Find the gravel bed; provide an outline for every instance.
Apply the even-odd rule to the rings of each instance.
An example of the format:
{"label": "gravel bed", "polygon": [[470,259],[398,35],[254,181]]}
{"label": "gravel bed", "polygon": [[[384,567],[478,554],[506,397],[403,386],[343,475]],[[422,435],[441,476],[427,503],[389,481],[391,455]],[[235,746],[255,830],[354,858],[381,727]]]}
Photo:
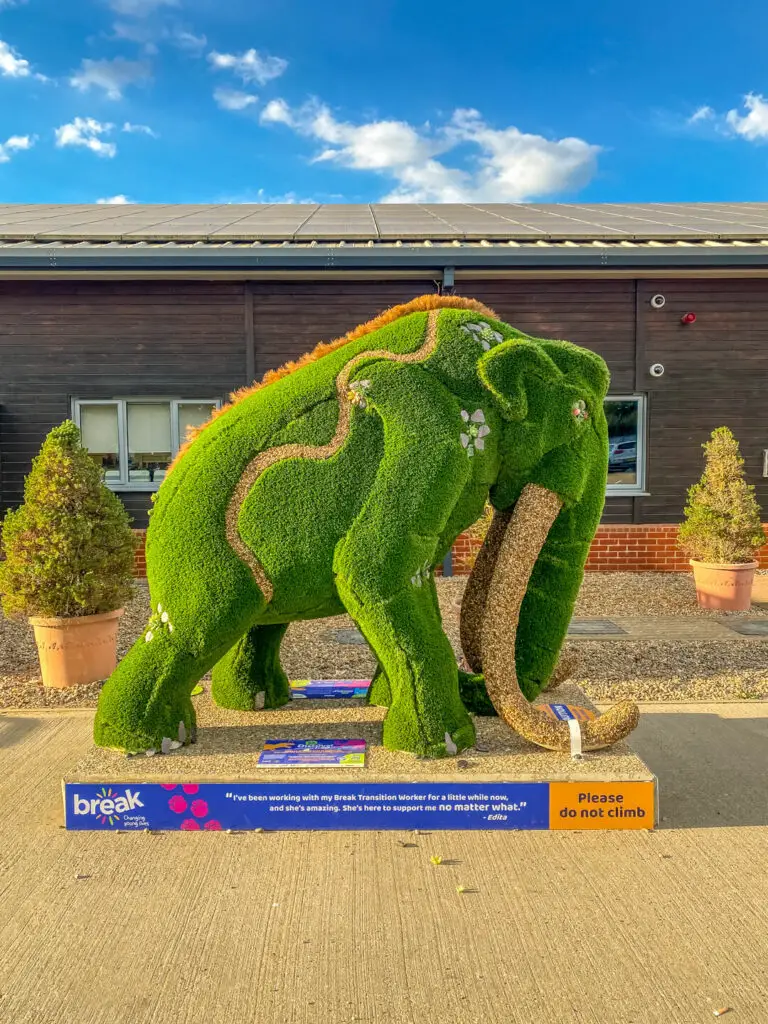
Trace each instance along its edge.
{"label": "gravel bed", "polygon": [[[614,701],[625,697],[643,701],[768,699],[768,643],[735,635],[721,641],[592,641],[575,645],[580,659],[574,679],[594,701]],[[686,574],[587,573],[574,614],[578,617],[594,617],[660,615],[720,616],[697,607],[692,578]],[[0,707],[95,707],[102,683],[62,690],[48,689],[41,685],[33,633],[26,622],[9,621],[0,615]],[[283,664],[291,678],[366,678],[375,665],[367,645],[338,644],[333,633],[353,626],[348,616],[291,624],[283,646]],[[135,582],[133,596],[119,625],[118,652],[121,658],[144,629],[150,611],[146,582]],[[437,580],[444,627],[456,653],[460,657],[457,605],[467,580],[459,577]]]}
{"label": "gravel bed", "polygon": [[746,616],[765,616],[765,609],[753,606],[750,611],[731,613],[700,608],[697,602],[692,573],[631,573],[627,572],[607,573],[590,572],[585,574],[574,613],[575,617],[594,617],[675,616],[720,618],[731,615]]}

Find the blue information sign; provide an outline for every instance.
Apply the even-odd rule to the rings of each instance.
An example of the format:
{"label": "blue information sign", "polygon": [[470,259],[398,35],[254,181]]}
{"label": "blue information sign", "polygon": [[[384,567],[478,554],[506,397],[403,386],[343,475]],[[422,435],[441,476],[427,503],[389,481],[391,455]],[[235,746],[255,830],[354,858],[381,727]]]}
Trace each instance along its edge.
{"label": "blue information sign", "polygon": [[549,783],[503,782],[481,783],[252,783],[88,783],[66,782],[64,789],[66,828],[72,830],[254,830],[338,830],[435,829],[532,830],[550,828]]}

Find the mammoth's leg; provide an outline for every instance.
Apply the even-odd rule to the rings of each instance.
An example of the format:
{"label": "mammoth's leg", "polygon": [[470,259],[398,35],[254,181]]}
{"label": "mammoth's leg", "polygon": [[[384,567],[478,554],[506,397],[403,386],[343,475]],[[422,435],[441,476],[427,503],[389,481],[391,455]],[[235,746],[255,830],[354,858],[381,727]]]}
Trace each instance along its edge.
{"label": "mammoth's leg", "polygon": [[253,710],[257,694],[264,692],[264,708],[273,708],[281,706],[291,701],[289,680],[280,663],[280,644],[289,626],[285,624],[253,625],[213,667],[211,692],[214,702],[221,707],[243,710]]}
{"label": "mammoth's leg", "polygon": [[385,449],[378,473],[362,511],[337,547],[334,564],[338,594],[368,641],[385,672],[391,688],[391,702],[384,726],[384,742],[389,748],[412,751],[424,756],[438,756],[473,745],[475,730],[459,696],[457,663],[450,644],[443,632],[430,572],[437,544],[470,474],[468,458],[458,439],[462,422],[457,415],[455,401],[437,380],[417,367],[382,363],[365,370],[370,383],[366,398],[384,422]]}
{"label": "mammoth's leg", "polygon": [[440,757],[474,745],[474,727],[460,699],[456,660],[449,642],[434,611],[433,580],[420,577],[421,585],[409,583],[385,601],[361,600],[355,592],[354,584],[342,579],[337,580],[338,591],[349,611],[375,651],[391,687],[389,710],[384,723],[384,745],[390,749],[410,751],[420,756]]}
{"label": "mammoth's leg", "polygon": [[168,538],[155,534],[150,583],[153,611],[149,631],[141,635],[101,690],[94,726],[95,744],[133,753],[166,748],[171,742],[188,741],[194,736],[195,716],[190,694],[195,685],[251,626],[267,603],[249,570],[227,546],[207,552],[204,543],[199,544],[196,561],[183,574],[172,549],[167,559],[158,556],[158,551]]}

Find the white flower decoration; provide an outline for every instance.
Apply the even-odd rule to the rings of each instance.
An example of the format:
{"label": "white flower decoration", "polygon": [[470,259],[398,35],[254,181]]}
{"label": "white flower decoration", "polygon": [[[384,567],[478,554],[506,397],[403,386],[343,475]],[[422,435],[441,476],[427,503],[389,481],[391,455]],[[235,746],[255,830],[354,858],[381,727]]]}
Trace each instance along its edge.
{"label": "white flower decoration", "polygon": [[417,571],[415,575],[411,577],[411,584],[417,587],[421,587],[425,582],[429,580],[432,574],[431,566],[429,561],[426,561]]}
{"label": "white flower decoration", "polygon": [[475,340],[480,342],[484,350],[488,351],[493,345],[503,341],[503,336],[484,322],[479,323],[469,323],[462,325],[461,330]]}
{"label": "white flower decoration", "polygon": [[366,394],[371,384],[371,380],[358,380],[351,383],[347,392],[347,399],[354,405],[364,410],[367,405]]}
{"label": "white flower decoration", "polygon": [[157,634],[162,629],[167,628],[168,632],[173,632],[173,627],[170,621],[168,612],[163,610],[162,604],[158,604],[156,612],[151,615],[145,633],[145,642],[150,642]]}
{"label": "white flower decoration", "polygon": [[485,417],[482,409],[478,409],[471,414],[465,410],[461,410],[461,417],[467,425],[466,430],[459,435],[462,446],[466,449],[468,457],[473,457],[475,452],[484,450],[485,438],[491,433],[490,428],[485,422]]}

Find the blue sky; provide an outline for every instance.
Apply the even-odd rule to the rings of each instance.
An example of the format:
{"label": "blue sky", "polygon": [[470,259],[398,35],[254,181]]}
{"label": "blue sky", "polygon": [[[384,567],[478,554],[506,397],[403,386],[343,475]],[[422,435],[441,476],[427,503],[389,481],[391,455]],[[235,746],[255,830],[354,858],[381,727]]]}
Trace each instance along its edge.
{"label": "blue sky", "polygon": [[764,53],[768,8],[758,0],[727,6],[720,0],[646,2],[550,0],[547,4],[413,0],[0,0],[0,202],[90,202],[105,200],[145,202],[378,201],[768,201],[768,69]]}

